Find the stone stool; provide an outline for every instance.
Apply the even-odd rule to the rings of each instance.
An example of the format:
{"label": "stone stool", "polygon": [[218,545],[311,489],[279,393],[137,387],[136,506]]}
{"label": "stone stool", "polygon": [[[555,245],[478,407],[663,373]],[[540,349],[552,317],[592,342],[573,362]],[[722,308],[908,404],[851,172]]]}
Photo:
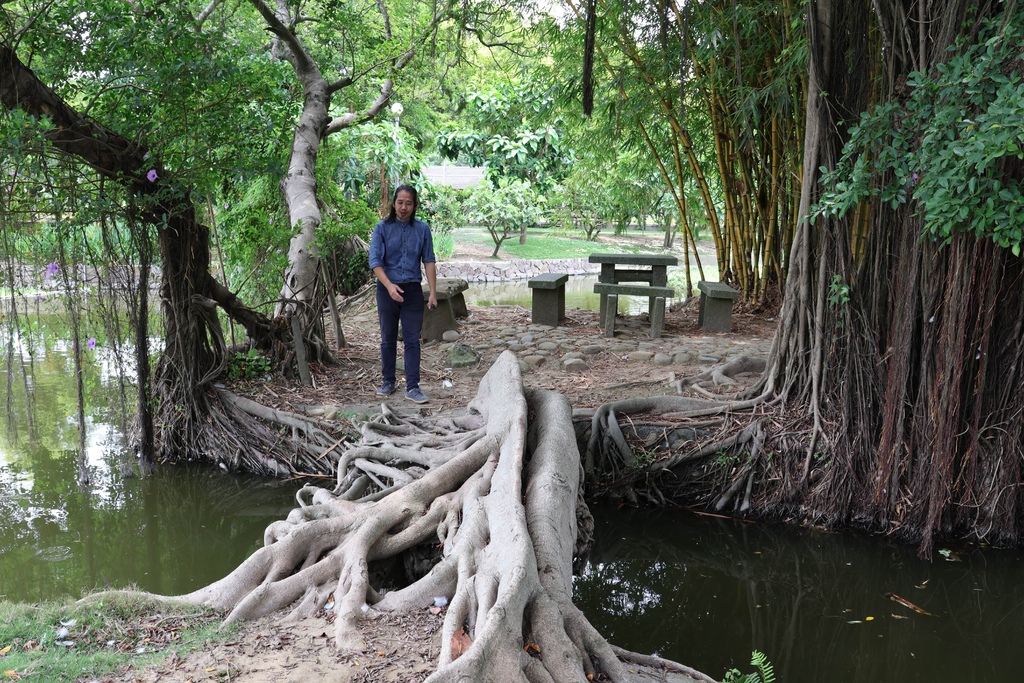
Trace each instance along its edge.
{"label": "stone stool", "polygon": [[[423,325],[421,332],[421,339],[431,341],[441,341],[446,330],[457,330],[456,317],[468,317],[468,310],[463,293],[468,289],[468,281],[458,278],[437,278],[436,285],[438,306],[434,309],[425,309]],[[429,299],[429,287],[423,286],[424,303]]]}
{"label": "stone stool", "polygon": [[528,280],[528,285],[532,292],[532,323],[541,324],[556,327],[565,319],[565,285],[569,276],[561,273],[542,273]]}
{"label": "stone stool", "polygon": [[698,288],[701,293],[699,305],[698,325],[706,331],[719,332],[731,332],[731,314],[733,302],[738,296],[739,292],[724,283],[718,282],[698,281]]}

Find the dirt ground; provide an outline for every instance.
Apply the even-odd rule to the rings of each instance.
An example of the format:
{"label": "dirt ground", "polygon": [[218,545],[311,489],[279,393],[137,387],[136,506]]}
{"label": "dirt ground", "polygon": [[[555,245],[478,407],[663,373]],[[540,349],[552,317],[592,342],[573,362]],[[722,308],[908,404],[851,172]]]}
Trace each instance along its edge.
{"label": "dirt ground", "polygon": [[[141,669],[130,668],[99,678],[82,678],[79,683],[320,683],[422,683],[435,669],[440,650],[440,632],[444,615],[443,608],[424,607],[420,612],[401,615],[373,615],[359,623],[366,645],[364,651],[341,653],[334,648],[331,612],[327,611],[299,623],[281,625],[269,617],[242,624],[224,642],[210,642],[203,648],[180,657],[174,652],[161,664]],[[693,679],[682,674],[637,666],[629,666],[630,683],[695,683]],[[479,683],[504,683],[498,680]]]}
{"label": "dirt ground", "polygon": [[[567,395],[574,407],[593,407],[621,397],[670,393],[668,384],[673,378],[694,375],[735,355],[767,356],[775,326],[773,318],[735,312],[732,332],[711,334],[698,329],[695,303],[674,306],[666,315],[666,328],[661,339],[651,339],[646,315],[624,320],[614,340],[601,337],[596,312],[569,309],[566,323],[554,329],[531,324],[529,310],[514,306],[470,307],[470,318],[459,321],[459,340],[424,345],[421,387],[432,400],[419,408],[424,414],[461,409],[475,395],[479,379],[501,351],[509,350],[519,356],[526,386],[552,389]],[[316,618],[293,624],[280,624],[266,618],[240,626],[226,642],[211,643],[204,649],[144,670],[128,670],[96,680],[105,683],[229,681],[251,683],[286,681],[381,682],[420,683],[432,672],[440,649],[439,634],[444,609],[426,606],[418,612],[406,615],[371,616],[360,624],[367,647],[361,653],[338,653],[333,646],[332,612],[323,610]],[[380,382],[377,320],[371,297],[351,302],[344,314],[343,331],[349,347],[337,351],[338,367],[313,366],[314,388],[303,388],[284,381],[255,382],[233,387],[270,406],[301,411],[313,405],[347,407],[380,405],[375,391]],[[686,677],[634,667],[634,681],[690,681]],[[473,350],[479,358],[467,367],[454,367],[451,353],[461,344]],[[725,395],[756,381],[755,376],[739,377],[739,385],[720,389]],[[401,390],[386,400],[406,408],[418,407],[404,399]],[[566,357],[582,359],[585,371],[566,370]],[[455,258],[472,259],[477,254],[460,252]]]}
{"label": "dirt ground", "polygon": [[[711,334],[699,328],[697,299],[673,304],[665,315],[665,328],[660,339],[650,339],[647,313],[626,317],[618,323],[614,340],[602,337],[597,312],[567,308],[567,321],[555,329],[531,324],[529,309],[517,306],[471,306],[469,318],[458,320],[458,342],[424,342],[421,366],[421,389],[432,399],[420,409],[426,414],[461,408],[473,397],[480,377],[503,350],[510,349],[523,361],[524,385],[557,390],[569,398],[574,407],[595,407],[615,398],[671,393],[668,383],[674,378],[694,375],[735,355],[767,356],[776,324],[773,316],[734,310],[732,332]],[[375,391],[380,384],[378,323],[371,290],[343,305],[342,328],[348,347],[336,350],[339,366],[313,365],[313,390],[281,381],[251,383],[237,389],[273,407],[379,405]],[[630,232],[628,237],[602,236],[594,250],[606,250],[611,243],[660,247],[662,236],[650,229],[646,233]],[[489,257],[489,246],[458,244],[452,260],[483,261]],[[452,351],[457,344],[472,348],[479,360],[463,368],[452,362]],[[388,400],[410,407],[415,405],[404,400],[401,347],[399,343],[399,390]],[[567,355],[581,355],[587,369],[567,373],[564,364]],[[721,387],[722,394],[731,394],[757,378],[739,376],[737,387]]]}

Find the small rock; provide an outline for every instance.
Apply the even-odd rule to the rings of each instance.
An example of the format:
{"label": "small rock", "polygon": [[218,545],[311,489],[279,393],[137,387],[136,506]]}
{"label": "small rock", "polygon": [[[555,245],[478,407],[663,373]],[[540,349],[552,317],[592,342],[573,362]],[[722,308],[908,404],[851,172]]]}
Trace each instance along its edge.
{"label": "small rock", "polygon": [[582,349],[582,353],[588,355],[594,355],[601,352],[605,350],[605,346],[598,344],[594,344],[586,346]]}
{"label": "small rock", "polygon": [[532,343],[535,339],[535,335],[531,333],[527,333],[520,336],[520,341],[525,344]]}
{"label": "small rock", "polygon": [[653,360],[654,364],[661,366],[666,366],[672,364],[674,358],[664,353],[658,353],[654,355]]}
{"label": "small rock", "polygon": [[539,366],[543,364],[546,360],[545,356],[537,355],[529,355],[522,358],[522,362],[523,361],[532,366]]}
{"label": "small rock", "polygon": [[533,366],[532,366],[521,359],[519,362],[521,374],[528,374],[533,370]]}
{"label": "small rock", "polygon": [[634,350],[634,347],[630,345],[619,343],[613,344],[610,348],[611,351],[616,353],[629,352]]}
{"label": "small rock", "polygon": [[703,362],[707,362],[716,363],[721,362],[722,358],[720,356],[709,354],[701,354],[697,359]]}
{"label": "small rock", "polygon": [[443,332],[442,338],[444,342],[454,342],[460,339],[460,335],[458,331],[454,330],[447,330]]}
{"label": "small rock", "polygon": [[476,364],[479,360],[479,355],[469,346],[463,343],[456,343],[448,353],[450,366],[454,368],[468,367]]}
{"label": "small rock", "polygon": [[653,352],[645,351],[635,351],[626,355],[629,360],[640,361],[646,361],[651,360],[654,356]]}
{"label": "small rock", "polygon": [[569,351],[561,357],[563,362],[573,359],[582,359],[583,355],[581,352],[575,351]]}
{"label": "small rock", "polygon": [[676,364],[687,364],[693,361],[694,357],[691,353],[683,351],[685,352],[674,353],[673,358],[673,362]]}
{"label": "small rock", "polygon": [[590,369],[586,362],[581,359],[575,358],[566,361],[563,367],[566,372],[575,373],[585,372]]}
{"label": "small rock", "polygon": [[550,341],[546,341],[538,344],[538,348],[542,350],[551,351],[556,350],[560,347],[557,343]]}

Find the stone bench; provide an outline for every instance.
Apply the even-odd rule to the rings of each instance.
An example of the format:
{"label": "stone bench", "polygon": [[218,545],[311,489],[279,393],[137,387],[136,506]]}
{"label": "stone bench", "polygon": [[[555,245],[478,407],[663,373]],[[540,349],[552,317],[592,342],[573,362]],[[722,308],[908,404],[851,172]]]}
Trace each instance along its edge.
{"label": "stone bench", "polygon": [[700,293],[698,324],[703,330],[717,332],[731,332],[731,315],[733,302],[738,296],[739,292],[726,284],[719,282],[698,281],[698,288]]}
{"label": "stone bench", "polygon": [[557,327],[565,318],[565,285],[569,276],[561,273],[544,273],[529,279],[528,285],[532,292],[532,323]]}
{"label": "stone bench", "polygon": [[[456,318],[468,317],[468,310],[463,293],[468,289],[468,281],[458,278],[437,278],[436,283],[436,293],[438,305],[435,309],[426,308],[424,312],[424,319],[421,334],[421,340],[438,341],[442,340],[444,332],[457,329]],[[429,298],[429,287],[424,286],[423,294],[425,305]]]}
{"label": "stone bench", "polygon": [[634,296],[647,297],[649,301],[649,315],[651,323],[651,338],[659,338],[664,328],[665,304],[667,299],[674,297],[674,289],[670,287],[603,283],[594,284],[594,292],[601,295],[601,324],[604,337],[614,337],[614,324],[619,296]]}

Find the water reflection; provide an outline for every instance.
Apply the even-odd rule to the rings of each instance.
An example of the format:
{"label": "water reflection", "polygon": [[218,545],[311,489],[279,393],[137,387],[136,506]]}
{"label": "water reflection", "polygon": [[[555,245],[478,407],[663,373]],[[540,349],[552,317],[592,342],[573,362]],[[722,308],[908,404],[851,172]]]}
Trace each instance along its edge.
{"label": "water reflection", "polygon": [[145,481],[131,476],[132,458],[123,441],[122,387],[115,372],[110,372],[112,351],[103,336],[86,355],[83,380],[86,390],[86,456],[90,485],[78,485],[76,391],[65,328],[58,316],[36,315],[22,334],[3,335],[0,345],[7,381],[0,384],[5,416],[0,428],[0,594],[7,599],[25,601],[81,595],[86,590],[135,584],[146,590],[170,594],[185,592],[222,577],[261,544],[264,526],[288,513],[297,484],[225,475],[206,469],[164,467]]}
{"label": "water reflection", "polygon": [[168,594],[184,593],[223,577],[261,544],[263,531],[269,522],[283,517],[292,506],[295,485],[223,474],[206,468],[165,467],[147,479],[110,477],[107,484],[82,491],[76,484],[76,455],[72,452],[38,462],[29,474],[10,464],[0,466],[0,481],[6,493],[0,494],[0,513],[5,521],[0,533],[0,595],[19,602],[80,595],[88,589],[137,585],[144,590]]}
{"label": "water reflection", "polygon": [[[793,683],[832,681],[863,683],[957,680],[975,683],[1016,680],[1024,660],[1019,644],[1024,636],[1024,587],[1020,552],[964,550],[954,556],[960,561],[921,562],[911,549],[881,539],[719,520],[681,512],[621,511],[603,508],[593,511],[598,527],[590,565],[574,586],[578,603],[597,628],[619,646],[642,651],[652,650],[720,677],[732,666],[750,672],[749,653],[755,649],[768,653],[780,682]],[[936,615],[922,616],[885,596],[892,592]]]}
{"label": "water reflection", "polygon": [[[527,308],[532,307],[532,292],[526,279],[501,282],[472,282],[465,294],[468,304],[484,306],[495,305],[517,305]],[[566,307],[593,310],[599,310],[599,295],[593,293],[593,284],[597,282],[597,275],[570,276],[566,284]]]}

